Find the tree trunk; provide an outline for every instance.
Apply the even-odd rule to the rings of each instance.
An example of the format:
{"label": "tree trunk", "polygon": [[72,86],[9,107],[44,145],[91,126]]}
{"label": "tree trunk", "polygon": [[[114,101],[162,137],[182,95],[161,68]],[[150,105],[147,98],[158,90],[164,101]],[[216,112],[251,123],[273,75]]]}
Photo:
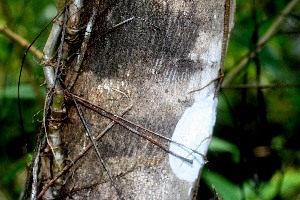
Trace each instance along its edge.
{"label": "tree trunk", "polygon": [[[206,161],[204,157],[190,150],[190,148],[205,155],[209,145],[216,116],[217,97],[216,97],[222,59],[224,24],[225,0],[176,0],[168,1],[130,0],[97,2],[91,1],[85,1],[80,21],[86,24],[96,9],[96,16],[89,43],[78,78],[71,92],[115,114],[121,115],[129,106],[133,107],[122,116],[127,120],[160,134],[184,145],[177,144],[151,134],[140,128],[136,127],[137,133],[119,124],[115,124],[97,143],[106,169],[102,165],[93,147],[65,175],[65,183],[62,188],[60,194],[63,198],[83,199],[191,199],[195,197],[201,170]],[[69,99],[68,119],[62,130],[63,149],[67,162],[74,162],[74,158],[90,144],[90,140],[75,108],[74,102]],[[81,106],[83,112],[93,136],[100,134],[112,121],[85,107]],[[76,75],[72,66],[75,62],[66,66],[66,86],[70,87]],[[138,133],[147,135],[166,147],[166,151],[142,137]],[[192,163],[181,158],[176,155],[189,159]],[[83,31],[86,25],[80,24]]]}

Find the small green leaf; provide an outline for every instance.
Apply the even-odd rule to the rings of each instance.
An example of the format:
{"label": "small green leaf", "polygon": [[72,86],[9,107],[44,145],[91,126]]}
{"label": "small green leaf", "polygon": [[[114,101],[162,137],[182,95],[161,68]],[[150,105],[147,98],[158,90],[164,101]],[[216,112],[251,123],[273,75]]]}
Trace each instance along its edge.
{"label": "small green leaf", "polygon": [[237,162],[240,160],[240,152],[238,148],[238,147],[231,143],[227,141],[217,137],[213,137],[212,141],[210,145],[209,150],[213,152],[227,152],[231,153],[234,161]]}
{"label": "small green leaf", "polygon": [[224,200],[228,200],[241,199],[242,195],[241,196],[241,191],[239,186],[231,182],[227,179],[221,175],[215,172],[209,171],[211,172],[207,172],[207,171],[203,174],[202,178],[205,183],[210,186],[213,185],[218,192],[218,196],[223,198]]}

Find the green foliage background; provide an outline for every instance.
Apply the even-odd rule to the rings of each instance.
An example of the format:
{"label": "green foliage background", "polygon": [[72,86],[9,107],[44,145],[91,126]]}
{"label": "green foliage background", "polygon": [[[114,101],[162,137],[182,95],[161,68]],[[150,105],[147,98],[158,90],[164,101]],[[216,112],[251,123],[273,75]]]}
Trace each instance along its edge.
{"label": "green foliage background", "polygon": [[[249,200],[253,199],[300,199],[300,133],[300,92],[299,88],[300,78],[300,39],[299,35],[300,27],[300,4],[290,15],[286,17],[286,22],[279,32],[269,41],[263,50],[259,53],[257,58],[248,63],[247,68],[238,75],[232,84],[244,84],[275,85],[276,87],[265,89],[223,89],[220,94],[217,121],[214,136],[208,156],[209,162],[203,171],[199,194],[202,199],[208,199],[213,197],[212,184],[216,187],[217,193],[226,200],[245,199]],[[26,169],[34,146],[39,124],[40,114],[33,116],[43,108],[45,88],[38,86],[44,82],[42,69],[35,57],[30,52],[26,60],[21,80],[21,99],[25,130],[25,135],[20,134],[20,127],[17,103],[17,82],[22,59],[25,49],[21,48],[4,36],[0,34],[0,142],[0,199],[16,199],[22,190],[26,175]],[[276,17],[289,1],[285,0],[265,0],[259,1],[249,0],[245,1],[237,0],[237,6],[235,18],[235,28],[232,34],[226,60],[226,72],[233,70],[235,65],[249,50],[254,48],[258,38],[262,36]],[[55,14],[55,3],[51,1],[15,0],[16,1],[0,0],[0,25],[5,25],[31,42]],[[50,30],[49,27],[34,45],[42,50]]]}
{"label": "green foliage background", "polygon": [[[0,175],[0,199],[17,199],[23,188],[26,175],[26,166],[29,165],[31,153],[34,147],[39,125],[38,120],[42,118],[40,115],[33,117],[37,112],[43,108],[43,104],[45,93],[44,87],[38,86],[44,82],[42,67],[38,64],[39,60],[30,53],[28,55],[24,67],[21,79],[21,91],[20,93],[25,130],[25,135],[21,134],[18,110],[17,93],[17,89],[18,79],[21,63],[25,50],[0,33],[0,128]],[[53,1],[36,1],[16,0],[12,1],[6,0],[0,0],[0,25],[5,25],[18,34],[29,41],[33,41],[36,36],[55,14],[55,5]],[[51,26],[39,39],[35,44],[38,49],[42,50],[50,30]]]}

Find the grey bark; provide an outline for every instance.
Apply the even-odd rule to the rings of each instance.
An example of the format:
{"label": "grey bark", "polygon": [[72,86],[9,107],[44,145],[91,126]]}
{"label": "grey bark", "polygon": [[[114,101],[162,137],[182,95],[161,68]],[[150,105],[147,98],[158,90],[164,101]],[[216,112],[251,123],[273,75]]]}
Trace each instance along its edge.
{"label": "grey bark", "polygon": [[[84,23],[92,14],[92,8],[97,7],[98,14],[81,70],[72,92],[114,113],[119,114],[129,106],[134,105],[123,117],[151,130],[171,138],[178,122],[187,108],[192,106],[196,97],[205,98],[215,93],[216,84],[213,83],[206,88],[197,92],[197,95],[189,92],[200,88],[218,76],[221,59],[224,7],[224,0],[161,0],[125,0],[116,2],[108,1],[99,2],[84,1]],[[197,191],[197,179],[191,182],[180,179],[172,170],[169,163],[169,155],[163,150],[119,125],[115,125],[98,143],[100,151],[107,167],[111,172],[124,199],[192,199]],[[120,199],[107,174],[99,162],[95,152],[92,148],[67,174],[65,183],[60,194],[69,199]],[[63,148],[70,163],[90,142],[73,105],[68,112],[68,120],[63,129]],[[83,109],[94,135],[98,135],[111,121],[87,109]],[[111,31],[108,29],[132,16],[133,20]],[[73,75],[72,64],[67,67],[66,79]],[[158,138],[154,138],[168,148],[170,144]],[[214,51],[216,55],[207,55]],[[215,57],[212,61],[209,57]],[[212,115],[206,118],[216,117]],[[215,51],[210,49],[216,47]]]}

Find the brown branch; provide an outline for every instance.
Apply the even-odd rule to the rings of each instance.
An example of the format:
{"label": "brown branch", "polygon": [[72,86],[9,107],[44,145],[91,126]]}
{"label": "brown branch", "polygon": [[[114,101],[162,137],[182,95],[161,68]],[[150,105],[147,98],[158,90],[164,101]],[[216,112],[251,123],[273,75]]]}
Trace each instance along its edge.
{"label": "brown branch", "polygon": [[[0,33],[1,33],[6,36],[14,42],[18,44],[20,46],[24,48],[28,48],[30,46],[30,42],[29,42],[25,39],[20,36],[7,27],[3,25],[0,25]],[[37,47],[31,46],[29,50],[32,53],[39,59],[42,59],[43,53],[36,48]]]}
{"label": "brown branch", "polygon": [[263,48],[270,39],[279,31],[281,27],[284,23],[287,15],[292,11],[299,1],[300,0],[291,0],[283,10],[276,18],[265,33],[259,40],[256,45],[256,48],[245,55],[233,68],[233,70],[228,73],[225,77],[226,77],[224,81],[223,82],[223,86],[225,86],[232,82],[235,77],[245,68],[247,67],[247,62],[248,64],[249,60],[254,58]]}

